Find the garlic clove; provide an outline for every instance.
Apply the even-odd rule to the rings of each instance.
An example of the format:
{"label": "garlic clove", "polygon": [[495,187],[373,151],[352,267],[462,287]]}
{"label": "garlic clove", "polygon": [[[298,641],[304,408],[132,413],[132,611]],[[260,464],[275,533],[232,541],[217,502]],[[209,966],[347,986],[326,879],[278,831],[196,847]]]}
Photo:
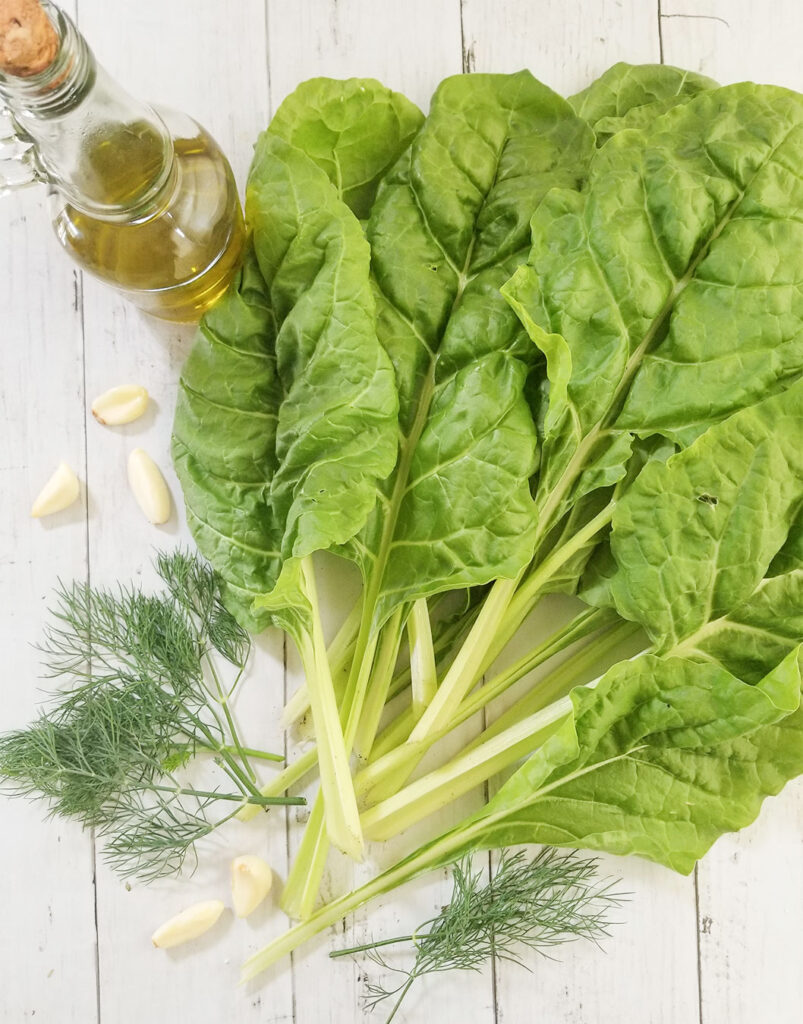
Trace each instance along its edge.
{"label": "garlic clove", "polygon": [[158,526],[168,521],[171,513],[171,502],[169,490],[160,469],[143,449],[137,448],[130,453],[128,460],[128,478],[131,489],[142,511],[150,522]]}
{"label": "garlic clove", "polygon": [[80,495],[80,485],[78,479],[69,465],[62,461],[45,485],[33,503],[31,510],[31,517],[38,518],[47,516],[65,509],[74,503]]}
{"label": "garlic clove", "polygon": [[253,855],[243,855],[232,861],[231,870],[232,903],[236,916],[242,918],[247,917],[264,901],[272,886],[272,872],[270,866],[262,859]]}
{"label": "garlic clove", "polygon": [[217,921],[224,909],[224,903],[219,900],[211,900],[194,904],[162,924],[152,935],[152,944],[158,948],[171,948],[196,938],[210,929]]}
{"label": "garlic clove", "polygon": [[101,425],[121,425],[129,423],[140,417],[147,409],[149,398],[147,390],[143,387],[135,385],[123,385],[111,389],[96,398],[92,403],[91,410],[94,417]]}

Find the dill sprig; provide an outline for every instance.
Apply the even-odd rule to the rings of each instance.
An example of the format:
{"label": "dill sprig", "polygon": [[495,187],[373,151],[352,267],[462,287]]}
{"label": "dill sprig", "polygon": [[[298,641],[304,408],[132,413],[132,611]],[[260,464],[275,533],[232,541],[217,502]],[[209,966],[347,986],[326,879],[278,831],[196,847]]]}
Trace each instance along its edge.
{"label": "dill sprig", "polygon": [[[196,842],[233,816],[244,803],[300,803],[300,799],[270,799],[260,796],[250,756],[281,761],[280,757],[242,747],[229,702],[243,675],[250,651],[250,638],[222,604],[218,581],[210,567],[195,555],[181,550],[158,555],[155,565],[167,591],[149,596],[130,586],[106,591],[80,582],[60,586],[41,647],[47,675],[61,683],[31,726],[0,736],[0,775],[11,794],[47,799],[50,813],[75,818],[105,837],[104,854],[119,873],[147,880],[180,871]],[[198,753],[211,753],[235,791],[197,790],[177,776]],[[209,812],[222,804],[228,811],[220,818]]]}
{"label": "dill sprig", "polygon": [[[477,970],[494,957],[527,967],[522,956],[527,949],[544,956],[557,945],[582,938],[597,943],[609,935],[610,913],[626,899],[613,891],[614,882],[598,880],[598,859],[546,847],[530,860],[521,852],[512,855],[504,849],[489,882],[484,882],[484,873],[473,868],[470,856],[453,865],[453,889],[450,901],[437,916],[423,923],[414,933],[329,953],[332,958],[365,952],[372,961],[387,971],[400,976],[399,984],[389,987],[379,984],[367,985],[367,1006],[371,1010],[388,998],[397,997],[386,1023],[391,1022],[414,982],[425,975],[452,970]],[[386,946],[412,942],[416,958],[410,970],[390,965],[381,951]]]}

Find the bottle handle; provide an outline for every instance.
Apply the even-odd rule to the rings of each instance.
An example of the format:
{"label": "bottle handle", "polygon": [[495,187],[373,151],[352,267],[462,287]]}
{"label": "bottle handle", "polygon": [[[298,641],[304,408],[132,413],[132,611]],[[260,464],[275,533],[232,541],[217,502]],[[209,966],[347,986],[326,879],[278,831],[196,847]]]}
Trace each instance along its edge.
{"label": "bottle handle", "polygon": [[14,123],[7,108],[0,107],[0,198],[10,193],[45,180],[37,165],[34,144],[21,138],[14,128]]}

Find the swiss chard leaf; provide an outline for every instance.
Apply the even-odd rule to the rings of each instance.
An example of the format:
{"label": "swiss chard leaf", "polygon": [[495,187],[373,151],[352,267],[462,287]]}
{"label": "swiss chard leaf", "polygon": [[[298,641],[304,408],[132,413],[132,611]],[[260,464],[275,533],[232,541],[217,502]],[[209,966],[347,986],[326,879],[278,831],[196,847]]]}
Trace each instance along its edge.
{"label": "swiss chard leaf", "polygon": [[579,115],[588,121],[595,132],[598,146],[604,144],[612,135],[627,128],[647,128],[659,116],[673,107],[686,102],[701,92],[716,88],[718,84],[705,76],[666,65],[633,65],[621,62],[614,65],[583,91],[568,99]]}
{"label": "swiss chard leaf", "polygon": [[535,355],[515,317],[500,298],[498,288],[527,253],[529,216],[551,186],[578,187],[594,147],[590,131],[565,102],[525,72],[510,76],[472,75],[445,80],[436,92],[430,113],[409,152],[383,182],[368,223],[380,337],[394,364],[400,396],[401,451],[397,470],[365,528],[348,550],[372,584],[367,605],[378,627],[400,604],[444,590],[517,575],[532,551],[532,510],[528,480],[534,467],[535,437],[531,415],[523,393],[527,370]]}
{"label": "swiss chard leaf", "polygon": [[800,520],[803,497],[803,459],[798,442],[803,424],[802,382],[715,425],[682,453],[648,464],[619,503],[614,516],[611,549],[617,566],[608,578],[619,611],[642,624],[655,641],[655,651],[612,667],[598,683],[572,690],[566,721],[537,749],[480,813],[434,845],[464,841],[461,851],[530,841],[640,854],[686,872],[722,832],[740,828],[753,821],[763,800],[803,771],[803,713],[800,709],[803,623],[799,599],[803,569]]}
{"label": "swiss chard leaf", "polygon": [[597,152],[584,192],[554,189],[533,215],[533,245],[529,260],[505,287],[506,295],[546,358],[550,392],[536,499],[541,537],[584,496],[625,476],[631,437],[658,434],[685,446],[712,423],[766,395],[783,389],[803,369],[803,187],[794,170],[803,156],[803,98],[786,90],[745,84],[705,92],[657,119],[647,130],[620,132]]}
{"label": "swiss chard leaf", "polygon": [[268,131],[306,153],[329,177],[341,197],[359,218],[367,217],[374,199],[378,183],[409,144],[423,121],[423,114],[402,94],[393,92],[373,79],[350,79],[341,81],[325,78],[315,78],[304,82],[283,102],[270,124]]}
{"label": "swiss chard leaf", "polygon": [[[648,464],[615,508],[610,546],[618,567],[610,582],[618,612],[644,625],[659,652],[712,637],[720,618],[735,614],[769,586],[770,566],[782,548],[792,557],[787,537],[803,500],[803,454],[799,440],[803,433],[803,380],[775,396],[739,412],[707,431],[689,448],[664,462]],[[759,601],[792,600],[781,575]]]}
{"label": "swiss chard leaf", "polygon": [[[396,460],[398,404],[392,367],[376,336],[374,303],[369,282],[370,253],[359,224],[321,168],[279,134],[318,139],[313,116],[299,120],[305,104],[293,96],[282,106],[277,130],[260,136],[249,180],[246,211],[254,242],[236,284],[202,322],[198,339],[183,371],[174,431],[174,458],[185,494],[189,524],[200,547],[223,577],[227,602],[252,630],[278,620],[296,633],[309,627],[309,602],[294,584],[304,577],[289,561],[345,542],[359,530],[377,499],[377,481],[389,474]],[[405,129],[371,151],[375,174],[397,158],[415,119],[414,111],[386,89],[384,103],[398,113]],[[348,159],[348,123],[343,121],[340,187],[346,191],[371,169]],[[364,96],[371,95],[374,117],[383,103],[379,88],[370,82],[364,94],[351,82],[352,97],[342,107],[365,117]],[[287,604],[284,615],[275,598],[270,609],[253,606],[255,597],[272,593],[286,565],[288,576],[280,588]],[[323,104],[320,118],[330,116],[319,83],[313,94]]]}
{"label": "swiss chard leaf", "polygon": [[800,711],[801,653],[798,647],[759,683],[751,686],[716,665],[648,655],[614,666],[596,687],[582,687],[572,691],[573,714],[559,731],[517,771],[475,819],[463,826],[466,850],[533,842],[637,854],[686,873],[722,833],[744,827],[755,819],[765,796],[777,794],[787,781],[803,772],[803,715]]}

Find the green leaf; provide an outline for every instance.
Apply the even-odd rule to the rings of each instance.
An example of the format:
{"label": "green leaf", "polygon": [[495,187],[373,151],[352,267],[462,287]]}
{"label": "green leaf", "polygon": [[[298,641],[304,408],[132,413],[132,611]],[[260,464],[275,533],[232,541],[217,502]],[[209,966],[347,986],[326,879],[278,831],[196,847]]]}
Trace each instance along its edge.
{"label": "green leaf", "polygon": [[755,819],[765,796],[777,794],[788,780],[803,772],[803,716],[800,712],[801,652],[798,647],[758,684],[748,685],[718,666],[674,658],[662,659],[648,655],[614,666],[595,687],[579,687],[571,694],[573,714],[561,731],[535,753],[471,822],[457,830],[465,832],[468,849],[496,848],[526,842],[604,850],[620,854],[636,853],[687,874],[719,835],[746,826]]}
{"label": "green leaf", "polygon": [[800,512],[791,529],[785,545],[772,562],[765,576],[756,586],[749,598],[720,618],[701,628],[693,638],[684,645],[690,654],[715,660],[748,682],[754,682],[768,671],[768,666],[782,659],[803,637],[803,518]]}
{"label": "green leaf", "polygon": [[408,152],[383,182],[368,223],[380,339],[393,360],[400,396],[401,453],[397,470],[363,532],[348,549],[375,590],[368,604],[378,626],[401,604],[445,590],[514,576],[530,558],[532,547],[532,506],[528,483],[535,464],[535,434],[523,387],[535,354],[515,317],[500,297],[498,288],[527,253],[529,215],[551,186],[578,187],[594,147],[590,131],[564,101],[526,74],[457,76],[442,83],[434,96],[431,112]]}
{"label": "green leaf", "polygon": [[621,62],[614,65],[583,91],[568,99],[578,114],[589,122],[597,137],[597,144],[601,145],[619,131],[629,128],[648,128],[656,118],[673,107],[686,102],[701,92],[716,88],[718,83],[707,77],[667,65],[632,65]]}
{"label": "green leaf", "polygon": [[225,603],[245,627],[256,632],[269,624],[270,616],[252,609],[254,596],[272,590],[281,569],[280,535],[268,495],[270,480],[276,468],[276,414],[282,391],[275,363],[273,317],[265,284],[251,251],[240,274],[223,299],[204,317],[181,377],[174,423],[172,449],[174,464],[183,490],[188,524],[198,546],[219,573]]}
{"label": "green leaf", "polygon": [[627,435],[660,435],[685,446],[711,424],[766,395],[782,390],[803,369],[803,223],[797,214],[803,202],[803,186],[795,171],[803,157],[803,98],[780,88],[744,84],[704,92],[660,117],[645,130],[620,132],[596,153],[584,193],[558,189],[550,192],[532,217],[533,245],[528,264],[518,270],[503,290],[546,360],[550,388],[537,497],[542,533],[561,518],[581,494],[625,474],[628,454]]}
{"label": "green leaf", "polygon": [[369,250],[355,217],[337,197],[327,177],[306,156],[278,138],[263,136],[258,147],[247,195],[247,215],[253,230],[253,248],[238,281],[202,324],[196,345],[184,368],[174,430],[174,456],[188,506],[188,519],[199,546],[222,576],[241,619],[253,627],[268,621],[250,602],[274,588],[284,563],[345,542],[360,529],[376,500],[378,480],[390,473],[396,457],[396,395],[392,368],[376,337],[369,281]]}
{"label": "green leaf", "polygon": [[409,144],[423,121],[423,114],[406,97],[387,88],[376,80],[352,78],[344,81],[326,78],[314,78],[302,83],[282,102],[267,131],[304,152],[325,172],[343,200],[359,218],[367,217],[374,199],[378,183]]}
{"label": "green leaf", "polygon": [[304,154],[269,134],[259,141],[249,179],[246,201],[247,220],[252,227],[255,254],[268,289],[276,322],[275,357],[284,397],[277,411],[276,444],[277,467],[271,482],[271,502],[283,526],[282,550],[285,557],[299,557],[346,541],[358,531],[376,502],[376,484],[392,470],[396,455],[396,397],[392,367],[377,339],[368,276],[370,253],[356,218],[334,194],[329,180]]}
{"label": "green leaf", "polygon": [[[803,434],[803,380],[778,395],[739,412],[711,428],[690,447],[663,463],[649,463],[615,508],[610,546],[619,568],[610,583],[618,611],[625,617],[642,623],[660,651],[670,648],[702,631],[708,636],[713,622],[737,609],[762,589],[771,562],[782,547],[803,498],[803,451],[798,440]],[[783,587],[773,586],[761,601],[771,600]]]}

